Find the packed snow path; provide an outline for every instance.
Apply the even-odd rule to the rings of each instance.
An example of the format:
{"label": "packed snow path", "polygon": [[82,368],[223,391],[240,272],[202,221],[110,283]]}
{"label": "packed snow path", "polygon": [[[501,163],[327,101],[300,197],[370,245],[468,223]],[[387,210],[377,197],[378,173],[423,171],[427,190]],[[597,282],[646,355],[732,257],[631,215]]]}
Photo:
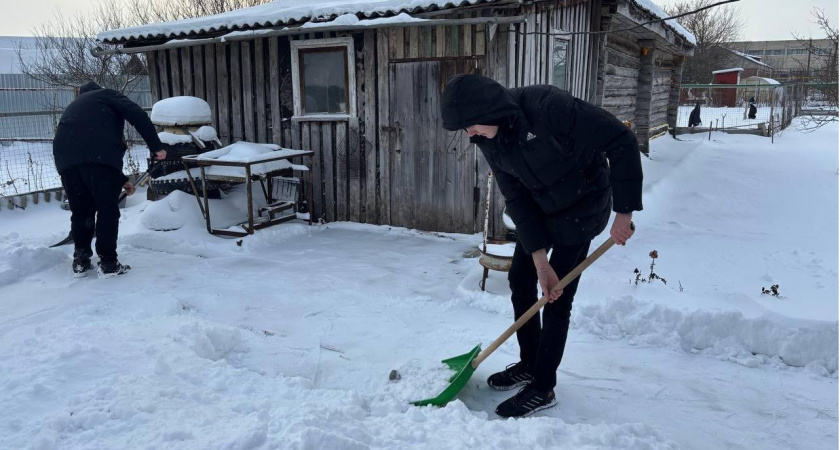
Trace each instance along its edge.
{"label": "packed snow path", "polygon": [[[584,274],[575,304],[569,344],[558,377],[558,406],[525,420],[500,420],[492,410],[510,394],[489,390],[483,379],[516,359],[517,347],[513,338],[483,363],[456,401],[445,408],[411,408],[407,402],[434,393],[441,385],[440,360],[489,343],[512,322],[503,273],[493,273],[486,294],[477,291],[480,268],[472,255],[481,237],[430,233],[345,223],[309,227],[298,222],[271,227],[241,242],[208,236],[193,198],[150,206],[138,194],[123,215],[120,253],[133,272],[110,280],[71,278],[68,250],[42,247],[65,236],[68,213],[46,203],[0,214],[0,424],[0,448],[697,448],[827,449],[837,447],[837,127],[808,135],[788,132],[773,146],[760,137],[713,135],[713,141],[655,140],[653,158],[646,161],[645,210],[634,218],[640,230],[627,247],[615,248]],[[648,274],[651,249],[659,250],[655,271],[669,282],[632,285],[634,267]],[[149,231],[148,223],[178,223],[178,231]],[[779,283],[782,299],[760,294],[760,288]],[[403,374],[398,383],[387,380],[392,368]]]}

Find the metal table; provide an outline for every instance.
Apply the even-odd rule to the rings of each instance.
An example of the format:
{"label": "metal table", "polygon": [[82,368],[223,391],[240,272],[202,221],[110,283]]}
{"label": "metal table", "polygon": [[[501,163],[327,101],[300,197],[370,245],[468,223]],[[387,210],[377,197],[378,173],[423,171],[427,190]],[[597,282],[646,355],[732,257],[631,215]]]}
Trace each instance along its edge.
{"label": "metal table", "polygon": [[[212,152],[198,155],[190,155],[182,157],[187,176],[202,213],[205,219],[208,232],[215,235],[219,235],[241,237],[254,234],[255,230],[291,220],[295,218],[295,213],[289,216],[274,218],[269,214],[268,219],[255,224],[253,205],[252,181],[256,180],[260,182],[267,199],[271,204],[271,177],[289,169],[308,172],[307,205],[309,211],[309,224],[312,224],[312,174],[309,167],[302,165],[278,165],[277,162],[284,161],[291,162],[291,158],[308,157],[314,156],[314,152],[309,150],[302,150],[280,149],[241,161],[224,161],[208,156]],[[208,191],[208,181],[244,182],[246,186],[248,206],[248,215],[247,228],[244,222],[240,224],[246,231],[236,231],[213,228],[211,224]],[[202,182],[202,188],[200,193],[190,170],[190,164],[200,167]],[[267,190],[265,183],[267,179],[269,186]],[[243,169],[244,173],[239,172],[237,168]],[[283,208],[289,205],[278,205]]]}

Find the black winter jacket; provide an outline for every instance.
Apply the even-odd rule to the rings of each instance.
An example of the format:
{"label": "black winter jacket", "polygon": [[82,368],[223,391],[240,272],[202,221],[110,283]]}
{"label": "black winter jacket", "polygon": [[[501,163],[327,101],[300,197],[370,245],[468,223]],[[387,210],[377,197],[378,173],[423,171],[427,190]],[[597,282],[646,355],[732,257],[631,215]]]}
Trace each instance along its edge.
{"label": "black winter jacket", "polygon": [[104,89],[92,82],[82,86],[77,98],[68,105],[59,122],[53,144],[53,151],[56,167],[59,173],[70,166],[90,163],[107,165],[122,171],[124,154],[126,147],[123,137],[125,120],[129,122],[139,133],[146,143],[151,154],[163,148],[154,126],[146,113],[135,103],[117,91],[109,89]]}
{"label": "black winter jacket", "polygon": [[571,96],[568,92],[546,85],[507,89],[491,79],[477,75],[458,75],[448,83],[441,97],[443,127],[452,131],[475,125],[499,125],[499,132],[492,140],[476,135],[471,140],[478,145],[489,164],[506,202],[507,211],[515,223],[519,240],[528,253],[555,245],[569,245],[591,240],[605,229],[611,210],[622,213],[642,210],[642,174],[640,153],[635,135],[609,112]]}

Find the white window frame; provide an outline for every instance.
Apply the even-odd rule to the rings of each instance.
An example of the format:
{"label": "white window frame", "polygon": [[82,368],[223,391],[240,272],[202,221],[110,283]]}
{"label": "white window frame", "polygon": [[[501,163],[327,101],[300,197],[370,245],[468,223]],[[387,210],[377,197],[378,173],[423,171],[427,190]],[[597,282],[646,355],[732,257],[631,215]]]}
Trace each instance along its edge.
{"label": "white window frame", "polygon": [[[337,38],[302,40],[291,40],[291,59],[293,94],[294,114],[294,119],[325,120],[346,120],[357,116],[356,105],[355,55],[354,48],[354,42],[352,37],[341,37]],[[347,67],[348,113],[328,114],[303,114],[301,98],[300,59],[299,53],[301,49],[324,48],[329,47],[345,47],[347,54]]]}

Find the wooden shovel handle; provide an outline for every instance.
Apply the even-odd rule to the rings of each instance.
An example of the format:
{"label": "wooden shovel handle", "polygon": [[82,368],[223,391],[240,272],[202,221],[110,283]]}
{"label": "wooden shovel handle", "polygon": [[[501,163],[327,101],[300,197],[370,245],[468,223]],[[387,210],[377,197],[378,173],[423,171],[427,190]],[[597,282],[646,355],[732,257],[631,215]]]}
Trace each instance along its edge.
{"label": "wooden shovel handle", "polygon": [[[477,368],[483,361],[543,307],[548,302],[549,296],[545,295],[527,311],[513,324],[475,358],[472,363],[473,368]],[[612,238],[608,239],[562,279],[558,283],[552,290],[563,289],[582,273],[586,269],[615,244]]]}

